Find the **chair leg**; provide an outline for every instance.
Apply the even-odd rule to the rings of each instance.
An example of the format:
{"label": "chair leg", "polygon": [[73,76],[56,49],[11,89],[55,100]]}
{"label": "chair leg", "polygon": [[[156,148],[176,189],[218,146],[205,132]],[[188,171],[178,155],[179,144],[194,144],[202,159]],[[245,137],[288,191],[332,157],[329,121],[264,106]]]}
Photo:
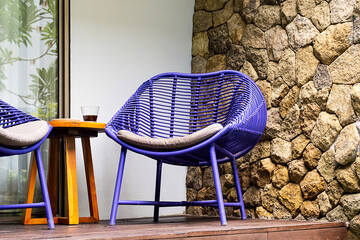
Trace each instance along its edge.
{"label": "chair leg", "polygon": [[42,161],[41,153],[40,152],[40,148],[39,148],[35,150],[35,153],[38,170],[39,178],[43,196],[44,201],[48,225],[49,229],[54,229],[54,222],[49,197],[46,180],[45,178],[44,169]]}
{"label": "chair leg", "polygon": [[110,225],[115,225],[115,223],[117,212],[119,199],[121,187],[121,185],[123,174],[125,163],[125,161],[127,149],[128,148],[122,147],[121,152],[118,170],[115,188],[113,201],[112,206],[111,214],[110,219]]}
{"label": "chair leg", "polygon": [[236,189],[237,193],[238,200],[241,206],[240,207],[241,217],[244,221],[246,218],[246,214],[243,200],[242,195],[241,187],[239,178],[237,170],[236,161],[234,157],[231,162],[234,179]]}
{"label": "chair leg", "polygon": [[[162,163],[162,161],[157,161],[157,171],[156,180],[155,197],[155,201],[158,202],[160,201],[160,197],[161,183]],[[155,205],[154,208],[154,213],[153,218],[154,222],[158,222],[159,216],[159,205]]]}
{"label": "chair leg", "polygon": [[210,156],[213,173],[213,175],[215,186],[218,204],[219,212],[220,217],[221,225],[227,225],[226,215],[225,213],[224,202],[221,187],[219,174],[216,155],[214,144],[210,148]]}

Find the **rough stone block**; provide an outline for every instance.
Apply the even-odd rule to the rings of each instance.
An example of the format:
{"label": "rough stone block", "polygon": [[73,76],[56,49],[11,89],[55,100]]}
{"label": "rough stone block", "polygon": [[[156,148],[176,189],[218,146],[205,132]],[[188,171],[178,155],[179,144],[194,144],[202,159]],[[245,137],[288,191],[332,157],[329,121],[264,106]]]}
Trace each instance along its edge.
{"label": "rough stone block", "polygon": [[194,35],[192,41],[192,54],[193,56],[197,56],[208,57],[209,53],[208,49],[209,41],[208,36],[206,32],[202,32]]}
{"label": "rough stone block", "polygon": [[259,28],[253,24],[249,24],[245,27],[244,31],[243,36],[241,40],[241,44],[246,47],[259,48],[264,48],[266,47],[264,35],[264,32]]}
{"label": "rough stone block", "polygon": [[281,24],[280,11],[280,6],[278,5],[261,5],[257,10],[257,12],[254,19],[254,24],[264,31],[266,31],[270,29],[270,28]]}
{"label": "rough stone block", "polygon": [[237,44],[240,42],[243,35],[246,24],[245,22],[240,15],[241,14],[236,13],[231,16],[231,17],[227,22],[228,32],[229,30],[229,36],[233,44]]}
{"label": "rough stone block", "polygon": [[340,133],[338,138],[335,143],[335,159],[338,163],[342,165],[346,165],[355,161],[356,155],[359,149],[360,140],[360,136],[359,131],[355,123],[345,127]]}
{"label": "rough stone block", "polygon": [[227,22],[234,12],[233,3],[233,1],[232,0],[228,2],[227,2],[224,8],[220,10],[213,12],[212,16],[213,18],[213,26],[216,27],[226,22]]}
{"label": "rough stone block", "polygon": [[313,10],[313,15],[311,16],[311,20],[312,22],[317,28],[320,32],[324,31],[330,24],[330,9],[329,4],[325,1],[323,1],[323,2],[316,6],[315,7]]}
{"label": "rough stone block", "polygon": [[225,4],[230,0],[206,0],[204,3],[204,7],[206,11],[214,11],[224,8]]}
{"label": "rough stone block", "polygon": [[279,164],[279,166],[278,164],[274,170],[272,178],[272,183],[275,187],[280,188],[284,187],[290,180],[288,171],[287,167],[284,166]]}
{"label": "rough stone block", "polygon": [[267,184],[261,191],[261,199],[262,205],[267,211],[272,212],[273,212],[274,204],[276,202],[279,189],[275,188],[272,184]]}
{"label": "rough stone block", "polygon": [[349,225],[349,229],[359,238],[360,238],[360,215],[355,216],[353,219],[352,218]]}
{"label": "rough stone block", "polygon": [[327,185],[325,180],[320,176],[317,170],[313,170],[309,172],[308,172],[300,183],[300,186],[305,200],[306,199],[314,199],[318,195],[325,190]]}
{"label": "rough stone block", "polygon": [[243,46],[237,45],[232,44],[229,51],[228,51],[226,56],[227,68],[230,69],[238,71],[243,64],[244,64],[246,56],[245,53]]}
{"label": "rough stone block", "polygon": [[347,49],[351,46],[352,42],[352,37],[353,25],[350,21],[346,23],[338,24],[329,26],[329,27],[315,38],[314,47],[314,52],[316,57],[323,63],[328,65],[331,63]]}
{"label": "rough stone block", "polygon": [[209,49],[210,53],[217,54],[225,54],[230,50],[231,44],[229,37],[228,29],[226,24],[224,24],[220,26],[209,30],[208,32],[209,44]]}
{"label": "rough stone block", "polygon": [[292,219],[292,216],[290,212],[278,201],[276,201],[274,205],[273,212],[273,214],[275,219],[284,219],[288,220]]}
{"label": "rough stone block", "polygon": [[317,219],[320,215],[320,209],[318,205],[317,201],[304,201],[300,207],[300,212],[302,216],[303,216],[307,219]]}
{"label": "rough stone block", "polygon": [[348,222],[349,220],[345,214],[344,213],[343,209],[340,205],[335,208],[327,213],[326,215],[326,219],[331,222],[335,221],[339,221]]}
{"label": "rough stone block", "polygon": [[285,26],[289,23],[298,15],[297,8],[297,0],[286,0],[288,1],[284,1],[280,4],[281,10],[281,21],[283,26]]}
{"label": "rough stone block", "polygon": [[326,88],[331,87],[332,83],[329,70],[327,65],[322,64],[318,64],[318,65],[313,78],[314,86],[319,90]]}
{"label": "rough stone block", "polygon": [[328,184],[328,185],[326,192],[329,198],[330,204],[331,202],[332,207],[335,207],[338,203],[340,199],[344,192],[343,188],[342,187],[338,181],[335,180]]}
{"label": "rough stone block", "polygon": [[328,195],[327,196],[326,192],[322,192],[322,193],[318,195],[316,200],[319,206],[320,214],[322,216],[323,216],[332,209],[332,208]]}
{"label": "rough stone block", "polygon": [[300,48],[305,46],[311,44],[315,38],[320,32],[317,29],[311,22],[308,18],[303,17],[299,15],[297,15],[293,21],[285,27],[288,35],[289,40],[289,44],[292,49],[296,51]]}
{"label": "rough stone block", "polygon": [[296,216],[303,201],[301,190],[299,185],[294,183],[289,183],[279,191],[278,199],[290,212],[293,217],[295,217]]}
{"label": "rough stone block", "polygon": [[332,0],[330,3],[330,11],[331,23],[334,24],[344,22],[351,21],[352,13],[353,15],[354,6],[356,2],[356,0]]}
{"label": "rough stone block", "polygon": [[300,135],[294,139],[291,143],[292,153],[292,158],[295,159],[299,158],[301,157],[303,152],[305,148],[308,144],[311,141],[308,139],[303,135]]}
{"label": "rough stone block", "polygon": [[351,219],[360,212],[360,193],[356,193],[358,194],[346,194],[341,197],[340,201],[340,205],[343,207],[345,215],[350,219]]}
{"label": "rough stone block", "polygon": [[311,81],[302,86],[299,93],[299,104],[302,105],[312,103],[316,102],[317,90],[314,85],[314,83],[315,82]]}
{"label": "rough stone block", "polygon": [[311,143],[306,147],[306,148],[303,154],[303,156],[304,162],[306,167],[311,170],[317,167],[318,166],[318,162],[322,155],[322,152],[316,147]]}
{"label": "rough stone block", "polygon": [[246,49],[245,47],[247,61],[249,61],[257,72],[259,79],[265,79],[267,76],[267,72],[269,61],[266,49],[258,49],[247,47]]}
{"label": "rough stone block", "polygon": [[300,86],[301,86],[313,79],[316,70],[318,65],[319,61],[313,54],[313,47],[311,46],[307,46],[307,47],[299,49],[296,53],[295,59],[296,63],[295,74],[296,72],[296,81],[299,87]]}
{"label": "rough stone block", "polygon": [[288,112],[295,104],[297,102],[300,90],[301,89],[297,86],[292,87],[289,92],[283,99],[280,103],[280,107],[279,108],[281,117],[284,118]]}
{"label": "rough stone block", "polygon": [[189,167],[187,172],[186,181],[186,185],[188,188],[192,188],[196,190],[200,190],[201,189],[203,185],[202,178],[202,171],[200,167]]}
{"label": "rough stone block", "polygon": [[356,83],[358,84],[354,84],[353,86],[350,94],[351,100],[352,105],[355,112],[359,119],[360,117],[360,83]]}
{"label": "rough stone block", "polygon": [[274,162],[279,163],[285,164],[290,161],[291,161],[292,156],[291,147],[291,143],[287,141],[280,138],[276,138],[271,141],[271,158]]}
{"label": "rough stone block", "polygon": [[208,30],[212,25],[212,14],[208,12],[202,11],[196,11],[193,16],[193,32],[196,33]]}
{"label": "rough stone block", "polygon": [[300,123],[301,129],[306,137],[310,137],[311,135],[311,133],[316,123],[318,117],[321,111],[320,107],[315,103],[311,103],[309,104],[303,105],[300,110]]}
{"label": "rough stone block", "polygon": [[355,44],[349,48],[334,61],[333,61],[329,67],[330,75],[334,84],[354,84],[360,82],[360,44]]}
{"label": "rough stone block", "polygon": [[292,161],[288,164],[289,174],[291,181],[296,183],[300,183],[303,178],[303,177],[307,172],[304,162],[302,159],[298,159],[300,160],[294,160]]}
{"label": "rough stone block", "polygon": [[222,54],[217,54],[219,55],[215,55],[209,58],[206,65],[206,72],[212,72],[216,71],[225,70],[226,68],[226,56]]}
{"label": "rough stone block", "polygon": [[356,115],[352,106],[351,100],[351,96],[350,95],[352,90],[352,86],[350,85],[338,84],[334,84],[332,87],[328,100],[326,108],[327,111],[331,113],[336,113],[337,116],[341,125],[345,126],[349,124],[354,123],[357,119]]}
{"label": "rough stone block", "polygon": [[330,182],[334,180],[335,176],[335,169],[337,168],[338,164],[335,159],[335,152],[333,149],[329,149],[329,150],[322,154],[322,155],[318,163],[317,169],[322,177],[329,183]]}
{"label": "rough stone block", "polygon": [[316,5],[315,2],[315,0],[297,0],[297,7],[300,14],[305,17],[310,19],[313,15],[314,13],[314,9]]}
{"label": "rough stone block", "polygon": [[276,165],[272,162],[270,158],[266,158],[259,161],[251,165],[251,181],[255,184],[260,187],[263,187],[271,182],[271,180]]}
{"label": "rough stone block", "polygon": [[350,193],[355,193],[360,191],[360,183],[359,178],[358,178],[353,164],[351,165],[343,166],[339,168],[335,171],[336,175],[336,179],[338,180],[345,192]]}
{"label": "rough stone block", "polygon": [[319,148],[323,151],[327,151],[331,146],[333,144],[339,133],[342,128],[337,118],[334,114],[330,114],[325,112],[321,112],[318,118],[314,128],[311,134],[311,140],[314,145]]}
{"label": "rough stone block", "polygon": [[279,61],[282,56],[287,48],[289,47],[288,42],[288,38],[286,32],[283,28],[278,25],[274,27],[265,32],[265,40],[268,53],[269,59],[273,61]]}

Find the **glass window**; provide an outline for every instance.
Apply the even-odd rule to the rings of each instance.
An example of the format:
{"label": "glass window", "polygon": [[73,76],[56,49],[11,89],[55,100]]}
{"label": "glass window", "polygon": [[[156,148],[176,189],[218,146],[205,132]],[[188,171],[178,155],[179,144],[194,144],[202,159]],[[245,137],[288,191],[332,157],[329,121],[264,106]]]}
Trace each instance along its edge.
{"label": "glass window", "polygon": [[[58,117],[59,101],[59,62],[58,40],[59,26],[58,22],[59,10],[59,0],[0,0],[0,98],[4,101],[20,109],[44,120],[49,120]],[[28,156],[0,157],[0,204],[4,204],[23,203],[25,198],[28,167],[30,159],[30,154]],[[43,159],[47,161],[47,146],[43,146]],[[21,212],[21,210],[10,210],[5,214]],[[40,198],[42,194],[38,194]],[[3,210],[0,214],[4,214]]]}

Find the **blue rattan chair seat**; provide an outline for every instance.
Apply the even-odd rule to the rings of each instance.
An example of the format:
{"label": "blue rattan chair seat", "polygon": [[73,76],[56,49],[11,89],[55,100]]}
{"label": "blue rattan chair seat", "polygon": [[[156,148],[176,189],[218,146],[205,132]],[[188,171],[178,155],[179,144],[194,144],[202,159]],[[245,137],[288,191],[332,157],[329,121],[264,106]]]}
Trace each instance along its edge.
{"label": "blue rattan chair seat", "polygon": [[49,130],[49,126],[46,121],[38,120],[39,121],[34,121],[21,124],[5,128],[0,128],[0,144],[5,146],[14,147],[21,147],[28,146],[34,144],[38,142],[45,137]]}
{"label": "blue rattan chair seat", "polygon": [[117,135],[121,140],[128,143],[141,148],[157,150],[165,149],[170,150],[180,149],[189,147],[201,142],[209,138],[221,130],[224,127],[220,124],[216,123],[208,126],[200,130],[182,137],[164,138],[153,138],[146,136],[141,136],[126,130],[120,130]]}

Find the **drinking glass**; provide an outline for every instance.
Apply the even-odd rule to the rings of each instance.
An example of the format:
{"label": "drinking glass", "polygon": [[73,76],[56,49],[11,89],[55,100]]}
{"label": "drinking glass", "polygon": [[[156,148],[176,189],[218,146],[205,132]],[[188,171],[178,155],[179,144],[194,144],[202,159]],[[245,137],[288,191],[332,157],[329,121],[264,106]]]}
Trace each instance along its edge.
{"label": "drinking glass", "polygon": [[88,105],[90,106],[81,106],[81,109],[84,121],[89,121],[96,122],[99,110],[99,106],[92,106]]}

